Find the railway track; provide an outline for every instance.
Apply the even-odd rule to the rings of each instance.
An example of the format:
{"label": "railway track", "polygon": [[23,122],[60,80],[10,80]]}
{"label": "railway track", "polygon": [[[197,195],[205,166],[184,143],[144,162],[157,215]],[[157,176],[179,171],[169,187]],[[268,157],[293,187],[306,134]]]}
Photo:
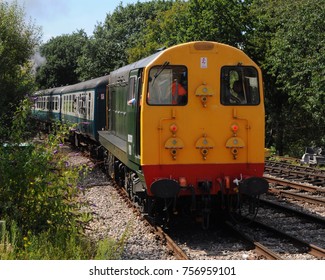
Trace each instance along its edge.
{"label": "railway track", "polygon": [[261,256],[261,258],[273,260],[294,259],[299,258],[310,259],[325,259],[325,248],[315,245],[277,228],[258,221],[251,221],[250,225],[237,225],[229,224],[230,227],[239,234],[241,238],[250,243],[256,253]]}
{"label": "railway track", "polygon": [[325,188],[325,169],[307,167],[296,165],[294,165],[287,163],[272,161],[265,161],[265,173],[273,176],[292,181],[295,181],[303,183],[307,183],[312,185],[321,187]]}
{"label": "railway track", "polygon": [[319,187],[314,185],[303,183],[299,183],[285,179],[274,177],[272,177],[268,175],[264,175],[264,178],[268,180],[271,184],[272,183],[278,184],[284,186],[289,186],[299,190],[303,190],[309,192],[320,193],[325,194],[325,188]]}
{"label": "railway track", "polygon": [[[323,171],[314,168],[306,167],[294,166],[287,163],[267,162],[264,177],[270,184],[269,192],[260,199],[260,208],[257,216],[255,220],[242,220],[242,224],[238,225],[228,221],[226,225],[248,243],[261,258],[270,259],[289,259],[293,256],[299,254],[303,254],[305,259],[325,259],[325,218],[316,214],[312,210],[308,213],[308,209],[298,210],[296,206],[288,206],[288,204],[294,205],[294,201],[325,207],[325,176]],[[290,198],[290,203],[281,203],[283,197]],[[271,200],[269,199],[271,195],[276,196]]]}
{"label": "railway track", "polygon": [[226,222],[226,225],[233,231],[238,235],[240,236],[240,238],[249,243],[253,248],[256,253],[263,258],[270,260],[280,260],[283,258],[282,257],[271,249],[256,241],[248,235],[241,230],[236,227],[236,225],[235,225],[230,222]]}
{"label": "railway track", "polygon": [[325,236],[325,218],[320,217],[302,212],[292,208],[265,200],[262,199],[259,214],[255,220],[245,219],[245,224],[237,225],[229,222],[225,223],[243,239],[250,243],[258,255],[263,258],[275,260],[284,259],[289,259],[298,254],[303,255],[311,255],[303,257],[306,259],[325,259],[325,242],[323,237]]}
{"label": "railway track", "polygon": [[[283,236],[290,239],[297,244],[304,247],[308,253],[318,258],[325,259],[325,242],[324,238],[325,234],[325,218],[311,213],[307,213],[303,210],[299,210],[290,206],[269,201],[262,198],[259,213],[254,223],[258,224],[258,226],[262,226]],[[268,220],[264,218],[268,216]]]}
{"label": "railway track", "polygon": [[[271,259],[290,259],[290,256],[297,255],[305,255],[303,259],[325,259],[325,249],[312,243],[301,239],[285,231],[269,225],[260,221],[251,221],[250,226],[244,226],[246,227],[244,231],[242,225],[237,225],[233,226],[233,230],[237,231],[238,234],[253,246],[255,254],[261,257],[256,257],[254,258]],[[171,255],[180,260],[186,260],[190,259],[187,253],[175,242],[173,237],[169,236],[163,229],[150,223],[150,220],[145,222],[150,226],[162,243],[168,247]],[[127,194],[124,189],[116,185],[114,186],[130,207],[135,207],[129,199]],[[296,221],[296,224],[307,224],[306,219],[304,222]],[[312,188],[307,190],[310,191],[315,192],[316,189]],[[189,252],[193,249],[187,246],[187,251]],[[142,215],[139,210],[137,215]],[[255,237],[257,232],[260,237]],[[320,220],[320,224],[325,221]],[[286,184],[290,183],[287,179]],[[196,250],[194,245],[193,251]],[[138,211],[136,207],[134,211]],[[201,241],[203,245],[205,241]],[[268,242],[264,243],[266,239]],[[228,226],[232,226],[229,223]],[[255,236],[252,239],[251,236]],[[300,213],[298,216],[303,214]],[[264,217],[268,215],[263,215]]]}
{"label": "railway track", "polygon": [[321,169],[301,166],[294,165],[282,162],[266,161],[264,177],[270,184],[268,195],[273,195],[281,199],[286,199],[293,203],[299,204],[312,209],[318,209],[317,211],[321,213],[325,213],[325,171]]}
{"label": "railway track", "polygon": [[272,177],[264,174],[264,178],[271,184],[270,186],[269,193],[290,198],[301,201],[320,205],[325,207],[325,188],[294,182],[285,179]]}
{"label": "railway track", "polygon": [[112,181],[112,183],[115,188],[124,201],[127,203],[128,207],[133,209],[133,212],[140,217],[142,217],[146,226],[151,228],[151,232],[155,234],[160,241],[169,248],[170,254],[174,256],[177,260],[189,260],[189,257],[187,255],[173,240],[162,228],[158,226],[153,224],[150,220],[146,219],[137,207],[132,202],[129,198],[127,193],[124,188],[119,187],[116,183]]}
{"label": "railway track", "polygon": [[[297,258],[310,259],[325,259],[325,245],[323,239],[325,235],[325,218],[309,214],[303,211],[298,211],[294,208],[292,208],[263,199],[260,199],[263,205],[263,213],[258,216],[257,220],[251,221],[247,227],[243,231],[243,225],[232,225],[228,222],[225,223],[234,230],[252,246],[255,253],[263,259],[271,259],[275,260]],[[290,187],[296,190],[318,195],[323,195],[325,192],[323,188],[305,183],[298,183],[283,179],[265,176],[269,182],[274,183],[282,187]],[[313,197],[284,190],[273,190],[277,188],[271,188],[271,193],[278,194],[309,202],[310,203],[324,205],[324,198]],[[281,217],[283,228],[279,228],[279,223],[272,225],[263,222],[267,216],[269,220],[278,221],[279,214]],[[274,213],[275,219],[270,218],[269,209],[278,209],[279,211]],[[297,170],[296,174],[300,174]]]}

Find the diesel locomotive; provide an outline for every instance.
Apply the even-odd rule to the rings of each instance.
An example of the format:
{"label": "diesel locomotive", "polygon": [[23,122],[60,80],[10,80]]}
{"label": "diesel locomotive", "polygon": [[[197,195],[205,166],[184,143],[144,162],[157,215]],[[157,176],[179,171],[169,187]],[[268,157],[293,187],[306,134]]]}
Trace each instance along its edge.
{"label": "diesel locomotive", "polygon": [[52,118],[77,123],[77,127],[73,132],[76,145],[87,141],[97,143],[108,173],[150,217],[167,221],[174,215],[185,213],[201,220],[204,227],[208,227],[213,213],[224,209],[234,217],[256,214],[258,196],[266,192],[269,184],[263,179],[264,165],[264,110],[262,74],[258,66],[241,50],[221,43],[206,41],[198,41],[177,45],[160,51],[148,57],[114,71],[107,76],[84,82],[75,85],[37,92],[35,102],[35,115],[44,119]]}

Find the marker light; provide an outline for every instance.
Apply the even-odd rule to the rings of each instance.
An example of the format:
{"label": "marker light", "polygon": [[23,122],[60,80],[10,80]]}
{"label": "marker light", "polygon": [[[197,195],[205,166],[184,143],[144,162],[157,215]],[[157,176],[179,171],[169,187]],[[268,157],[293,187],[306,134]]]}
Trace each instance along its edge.
{"label": "marker light", "polygon": [[240,127],[236,124],[232,124],[231,126],[231,130],[235,133],[237,133],[237,132],[239,128]]}
{"label": "marker light", "polygon": [[178,128],[176,124],[172,124],[170,127],[170,130],[173,134],[177,132]]}

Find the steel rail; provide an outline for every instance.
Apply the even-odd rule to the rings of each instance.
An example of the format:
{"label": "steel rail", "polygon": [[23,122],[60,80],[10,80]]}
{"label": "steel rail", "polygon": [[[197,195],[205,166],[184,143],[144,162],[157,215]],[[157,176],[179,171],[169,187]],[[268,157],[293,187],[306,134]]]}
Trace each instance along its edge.
{"label": "steel rail", "polygon": [[288,163],[272,161],[265,160],[265,171],[271,174],[281,174],[281,176],[288,177],[292,177],[296,175],[297,179],[306,181],[312,184],[317,185],[325,186],[325,169],[307,167],[295,165]]}
{"label": "steel rail", "polygon": [[254,241],[251,237],[241,231],[237,228],[231,222],[227,221],[224,223],[232,230],[237,234],[243,239],[251,244],[254,248],[254,250],[258,255],[263,256],[267,259],[270,260],[283,260],[283,258],[281,256],[270,249],[263,245],[259,242]]}
{"label": "steel rail", "polygon": [[261,205],[265,204],[267,206],[275,208],[286,211],[303,218],[314,221],[321,224],[325,225],[325,217],[320,216],[302,211],[298,210],[287,205],[282,205],[284,204],[275,201],[262,198],[259,198],[260,204]]}
{"label": "steel rail", "polygon": [[189,260],[189,258],[185,253],[172,239],[169,235],[165,233],[161,227],[154,226],[154,227],[161,238],[166,241],[166,246],[172,251],[174,256],[179,260]]}
{"label": "steel rail", "polygon": [[288,191],[275,189],[276,188],[272,188],[268,190],[269,193],[273,193],[298,200],[307,202],[320,205],[325,207],[325,199],[321,198],[307,196],[302,194],[294,193]]}
{"label": "steel rail", "polygon": [[275,178],[265,174],[263,176],[268,182],[273,183],[279,184],[283,186],[289,186],[297,189],[306,191],[311,192],[325,193],[325,188],[314,186],[306,184],[299,183],[286,180],[285,179]]}
{"label": "steel rail", "polygon": [[189,258],[186,254],[172,239],[166,232],[164,232],[162,228],[156,225],[155,225],[141,213],[139,209],[133,204],[128,195],[125,189],[119,186],[118,185],[118,184],[114,182],[113,184],[115,188],[119,194],[123,199],[128,206],[129,208],[133,208],[133,211],[137,213],[137,215],[144,219],[147,225],[151,227],[154,234],[156,234],[160,239],[166,246],[170,251],[171,254],[175,256],[177,260],[189,260]]}
{"label": "steel rail", "polygon": [[[264,161],[267,166],[286,166],[296,170],[296,169],[303,170],[308,170],[312,172],[314,171],[323,173],[321,172],[325,171],[324,169],[318,168],[314,164],[314,167],[303,164],[300,163],[300,158],[298,161],[292,160],[294,161],[283,161],[271,160],[269,159]],[[297,163],[294,163],[295,162]]]}
{"label": "steel rail", "polygon": [[294,236],[288,233],[271,226],[263,223],[259,221],[255,220],[251,222],[268,230],[275,232],[275,233],[283,236],[302,246],[304,246],[308,248],[308,253],[318,258],[325,259],[325,249],[309,243],[304,240]]}

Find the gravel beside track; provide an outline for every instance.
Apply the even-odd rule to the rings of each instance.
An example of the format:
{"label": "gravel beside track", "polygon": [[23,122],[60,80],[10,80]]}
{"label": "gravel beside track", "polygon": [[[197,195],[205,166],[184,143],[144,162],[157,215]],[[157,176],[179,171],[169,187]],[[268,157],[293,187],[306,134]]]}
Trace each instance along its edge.
{"label": "gravel beside track", "polygon": [[138,260],[149,259],[153,260],[168,259],[173,259],[168,254],[168,250],[156,237],[152,232],[151,234],[149,227],[144,225],[143,221],[137,216],[133,212],[131,208],[127,208],[125,203],[119,196],[112,186],[108,185],[103,185],[101,186],[95,186],[87,189],[85,193],[85,198],[91,203],[91,207],[95,217],[90,225],[91,229],[88,233],[90,237],[96,240],[100,240],[109,237],[113,238],[117,241],[125,232],[127,235],[127,239],[124,251],[123,252],[122,259],[126,259],[130,260],[134,259]]}
{"label": "gravel beside track", "polygon": [[67,155],[71,165],[84,165],[90,167],[91,171],[80,181],[80,186],[83,190],[83,195],[81,199],[89,203],[89,209],[85,210],[92,213],[93,218],[87,231],[87,235],[96,242],[107,238],[111,238],[118,241],[126,233],[127,237],[121,259],[128,260],[162,260],[173,259],[165,245],[158,239],[156,235],[152,233],[150,228],[134,213],[132,209],[127,207],[125,203],[110,182],[109,178],[103,173],[99,167],[95,166],[91,160],[86,156],[79,152],[71,150],[69,147],[63,147]]}

